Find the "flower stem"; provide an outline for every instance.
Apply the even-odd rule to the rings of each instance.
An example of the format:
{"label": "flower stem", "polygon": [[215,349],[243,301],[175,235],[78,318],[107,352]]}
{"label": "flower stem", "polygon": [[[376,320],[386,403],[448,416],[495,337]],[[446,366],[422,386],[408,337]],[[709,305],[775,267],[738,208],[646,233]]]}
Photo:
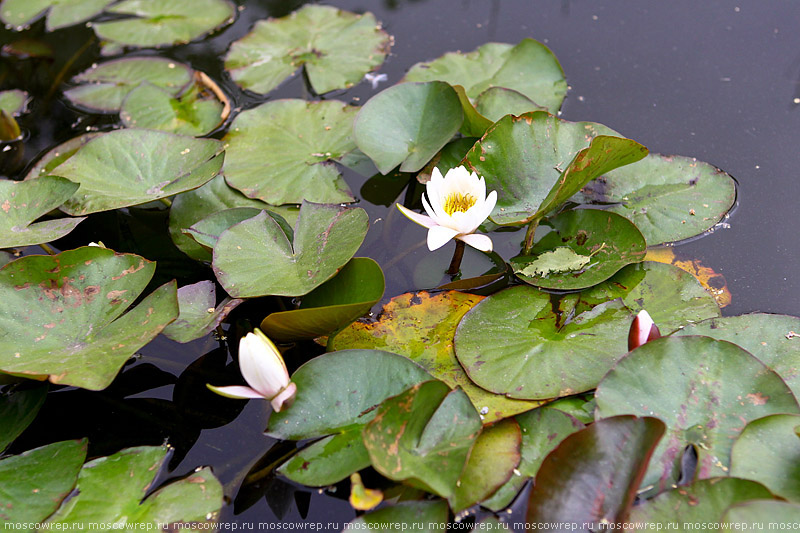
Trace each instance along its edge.
{"label": "flower stem", "polygon": [[45,251],[48,255],[56,255],[57,253],[54,249],[47,244],[46,243],[43,243],[39,244],[40,248]]}
{"label": "flower stem", "polygon": [[463,257],[466,244],[460,240],[455,240],[456,246],[452,260],[448,269],[447,274],[451,276],[455,276],[459,271]]}
{"label": "flower stem", "polygon": [[165,198],[159,198],[158,200],[168,208],[171,208],[172,204],[172,202],[169,198],[163,197]]}
{"label": "flower stem", "polygon": [[526,234],[525,238],[523,251],[523,255],[530,255],[533,246],[533,242],[536,230],[539,224],[539,218],[534,218],[529,224]]}

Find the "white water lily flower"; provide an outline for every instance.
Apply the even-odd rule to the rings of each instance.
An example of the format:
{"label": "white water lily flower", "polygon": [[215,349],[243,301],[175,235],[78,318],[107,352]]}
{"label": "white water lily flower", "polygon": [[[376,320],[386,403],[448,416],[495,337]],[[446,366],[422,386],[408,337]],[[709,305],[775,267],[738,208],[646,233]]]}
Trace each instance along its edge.
{"label": "white water lily flower", "polygon": [[427,199],[423,194],[422,201],[428,216],[416,213],[399,204],[397,206],[403,214],[413,221],[429,229],[427,239],[428,249],[433,251],[443,246],[452,239],[456,238],[477,249],[486,252],[492,252],[492,241],[487,235],[475,234],[476,229],[488,218],[495,206],[497,199],[497,192],[492,190],[487,197],[485,181],[474,172],[470,173],[465,167],[461,166],[449,170],[443,178],[438,168],[434,168],[430,180],[426,185]]}
{"label": "white water lily flower", "polygon": [[249,333],[240,340],[239,351],[239,364],[242,375],[249,386],[230,386],[218,387],[207,385],[210,390],[227,397],[241,399],[262,398],[270,401],[274,411],[279,412],[290,405],[294,399],[297,389],[296,385],[290,381],[285,363],[279,351],[272,341],[257,328],[254,333]]}

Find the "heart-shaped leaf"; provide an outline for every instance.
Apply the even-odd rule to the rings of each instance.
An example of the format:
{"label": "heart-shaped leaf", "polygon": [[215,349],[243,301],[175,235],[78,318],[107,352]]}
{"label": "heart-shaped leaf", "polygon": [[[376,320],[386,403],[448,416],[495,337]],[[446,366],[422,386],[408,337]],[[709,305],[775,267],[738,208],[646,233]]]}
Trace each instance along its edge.
{"label": "heart-shaped leaf", "polygon": [[0,248],[18,247],[44,243],[60,238],[72,231],[86,217],[74,218],[64,218],[33,223],[41,216],[58,207],[70,198],[78,188],[78,184],[58,177],[43,177],[20,182],[0,179],[0,208],[4,213],[0,221]]}
{"label": "heart-shaped leaf", "polygon": [[111,4],[115,0],[3,0],[0,10],[0,17],[4,23],[15,26],[19,30],[23,29],[47,12],[46,29],[50,31],[84,22],[100,14],[107,5]]}
{"label": "heart-shaped leaf", "polygon": [[52,514],[74,487],[85,458],[87,450],[87,441],[85,439],[59,442],[38,448],[0,460],[0,502],[4,503],[0,519],[4,525],[26,524],[25,531],[34,530],[34,526]]}
{"label": "heart-shaped leaf", "polygon": [[179,316],[175,321],[165,327],[162,333],[167,337],[177,342],[184,343],[203,337],[215,329],[227,316],[234,309],[244,301],[240,299],[225,298],[217,306],[216,301],[216,288],[213,282],[205,280],[194,284],[183,286],[177,290],[177,295],[179,307]]}
{"label": "heart-shaped leaf", "polygon": [[455,492],[457,483],[464,467],[470,451],[481,429],[481,420],[465,393],[459,389],[451,390],[445,383],[438,381],[428,381],[414,386],[410,389],[383,402],[376,411],[375,418],[364,427],[363,439],[373,467],[384,476],[398,481],[405,480],[443,497],[451,497]]}
{"label": "heart-shaped leaf", "polygon": [[331,342],[332,349],[357,348],[368,348],[385,349],[405,356],[423,367],[435,377],[453,387],[461,387],[481,414],[486,424],[537,407],[539,402],[518,400],[495,394],[475,385],[469,378],[455,356],[453,340],[457,325],[468,311],[484,297],[453,291],[442,292],[437,294],[421,291],[396,296],[385,305],[374,322],[356,322],[338,333]]}
{"label": "heart-shaped leaf", "polygon": [[[532,285],[550,289],[579,289],[592,286],[606,280],[628,264],[642,262],[646,252],[646,243],[638,229],[628,220],[616,214],[592,209],[568,210],[546,220],[543,224],[553,229],[535,244],[529,256],[523,255],[513,258],[511,264],[519,278]],[[572,253],[565,260],[551,260],[545,264],[543,260],[565,250]]]}
{"label": "heart-shaped leaf", "polygon": [[[271,101],[237,115],[224,139],[228,146],[224,171],[228,183],[251,198],[256,198],[276,205],[306,201],[325,203],[353,202],[354,197],[335,164],[356,148],[352,135],[353,121],[358,109],[335,100],[312,102],[302,100],[288,99]],[[268,150],[264,150],[266,138]]]}
{"label": "heart-shaped leaf", "polygon": [[185,478],[170,483],[149,494],[156,476],[168,458],[169,447],[148,447],[142,446],[123,450],[113,455],[96,459],[85,464],[77,478],[77,494],[64,503],[46,522],[63,526],[83,524],[88,522],[137,524],[141,526],[187,522],[210,524],[217,521],[223,501],[222,486],[208,468],[197,469]]}
{"label": "heart-shaped leaf", "polygon": [[[575,522],[588,530],[599,530],[610,523],[617,529],[622,529],[653,450],[664,433],[665,426],[659,419],[646,417],[619,416],[601,420],[565,438],[557,448],[545,458],[538,472],[529,500],[527,519],[529,526],[552,531],[569,531]],[[549,523],[560,525],[545,527]]]}
{"label": "heart-shaped leaf", "polygon": [[162,89],[172,96],[177,96],[192,82],[193,70],[187,65],[169,59],[156,56],[128,57],[100,63],[73,77],[71,83],[76,86],[64,91],[64,95],[73,104],[92,111],[108,113],[118,113],[125,98],[130,92],[142,84],[147,83]]}
{"label": "heart-shaped leaf", "polygon": [[264,213],[233,226],[221,234],[214,250],[213,268],[218,280],[230,295],[236,297],[247,297],[269,295],[302,296],[306,294],[335,275],[337,271],[347,263],[361,245],[368,228],[368,216],[362,208],[344,208],[339,206],[315,204],[303,202],[294,233],[294,240],[290,242],[278,223]]}
{"label": "heart-shaped leaf", "polygon": [[658,447],[643,482],[644,487],[655,486],[656,491],[662,491],[677,480],[682,452],[687,445],[695,445],[698,454],[697,479],[728,475],[732,443],[749,421],[775,413],[800,413],[800,407],[789,389],[779,376],[747,352],[731,343],[698,336],[685,337],[666,337],[647,342],[619,361],[601,382],[596,392],[597,419],[628,413],[660,417],[668,427],[667,437]]}
{"label": "heart-shaped leaf", "polygon": [[93,139],[80,148],[74,155],[52,170],[52,174],[80,184],[79,190],[61,208],[71,215],[84,214],[141,204],[198,187],[211,179],[219,172],[224,156],[222,142],[211,139],[198,139],[152,130],[126,129],[106,133]]}
{"label": "heart-shaped leaf", "polygon": [[318,95],[337,89],[349,88],[360,81],[364,75],[380,66],[388,52],[392,42],[388,34],[382,30],[371,13],[356,14],[340,10],[332,6],[308,5],[282,18],[259,21],[250,33],[232,44],[225,60],[225,67],[235,82],[243,88],[262,94],[268,93],[303,66],[312,88]]}
{"label": "heart-shaped leaf", "polygon": [[459,129],[463,121],[462,106],[454,89],[446,83],[434,81],[425,83],[405,83],[388,88],[371,98],[360,110],[354,124],[354,137],[359,149],[373,161],[381,173],[386,174],[397,166],[404,172],[415,172],[421,169],[453,136]]}
{"label": "heart-shaped leaf", "polygon": [[0,437],[0,453],[8,447],[33,421],[44,402],[47,391],[47,386],[40,385],[32,388],[18,388],[8,389],[0,392],[0,426],[4,429]]}
{"label": "heart-shaped leaf", "polygon": [[110,13],[131,16],[125,18],[92,24],[92,28],[103,43],[102,54],[111,55],[121,52],[124,47],[151,48],[187,43],[211,32],[232,21],[235,15],[235,6],[227,0],[171,0],[167,2],[160,0],[124,0],[105,10]]}
{"label": "heart-shaped leaf", "polygon": [[524,39],[516,45],[501,43],[486,43],[470,53],[451,52],[429,63],[418,63],[409,70],[403,81],[423,81],[440,80],[455,85],[462,85],[471,99],[475,99],[488,89],[499,87],[515,90],[534,102],[554,113],[559,110],[567,92],[567,85],[563,71],[557,59],[547,47],[532,39]]}
{"label": "heart-shaped leaf", "polygon": [[385,286],[384,275],[377,262],[368,258],[353,258],[332,278],[304,296],[298,309],[270,314],[261,323],[261,329],[271,338],[279,341],[318,337],[332,333],[350,324],[357,318],[363,315],[382,298]]}
{"label": "heart-shaped leaf", "polygon": [[0,270],[0,330],[5,333],[0,339],[0,371],[36,376],[48,376],[51,382],[97,390],[105,388],[130,356],[154,338],[164,327],[179,315],[175,281],[158,288],[123,316],[124,311],[137,299],[152,277],[156,265],[134,254],[117,254],[111,250],[98,247],[83,247],[53,256],[26,256],[8,264]]}
{"label": "heart-shaped leaf", "polygon": [[459,324],[455,337],[455,353],[471,380],[485,389],[514,398],[545,399],[571,395],[594,388],[615,362],[627,352],[627,337],[631,319],[631,312],[618,300],[603,303],[568,320],[554,310],[550,295],[527,286],[517,286],[496,293],[482,301],[466,314]]}

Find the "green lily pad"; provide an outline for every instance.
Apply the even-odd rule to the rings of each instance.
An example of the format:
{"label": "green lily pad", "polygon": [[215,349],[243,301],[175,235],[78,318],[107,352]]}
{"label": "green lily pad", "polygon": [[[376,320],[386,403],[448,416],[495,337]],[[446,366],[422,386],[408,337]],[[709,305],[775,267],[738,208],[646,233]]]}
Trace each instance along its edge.
{"label": "green lily pad", "polygon": [[351,202],[355,199],[335,164],[356,148],[352,136],[352,124],[358,109],[335,100],[315,102],[288,99],[271,101],[237,115],[224,139],[227,152],[224,173],[229,184],[251,198],[256,198],[276,205],[306,201],[322,203],[336,203]]}
{"label": "green lily pad", "polygon": [[775,371],[788,385],[796,397],[800,398],[800,335],[800,318],[794,316],[754,313],[730,317],[712,318],[673,333],[673,335],[704,335],[717,339],[735,343],[749,352]]}
{"label": "green lily pad", "polygon": [[152,48],[188,43],[205,35],[232,21],[235,16],[235,6],[227,0],[124,0],[105,10],[110,13],[132,16],[116,20],[92,24],[95,34],[103,41],[102,54],[107,55],[117,54],[125,47]]}
{"label": "green lily pad", "polygon": [[611,170],[641,160],[647,153],[647,149],[634,141],[616,136],[615,132],[600,124],[567,122],[545,112],[537,111],[518,116],[505,116],[493,125],[467,155],[466,160],[470,168],[486,179],[487,190],[498,190],[497,206],[490,218],[498,224],[519,224],[543,217],[563,203],[591,180]]}
{"label": "green lily pad", "polygon": [[694,444],[698,455],[697,479],[728,475],[732,445],[749,421],[775,413],[800,413],[800,407],[789,389],[779,376],[743,349],[731,343],[698,336],[686,337],[664,337],[644,344],[619,361],[601,382],[596,392],[597,419],[627,413],[659,417],[668,425],[668,435],[655,451],[649,469],[642,482],[644,487],[652,486],[660,492],[672,485],[678,478],[679,463],[685,446]]}
{"label": "green lily pad", "polygon": [[448,507],[446,502],[440,501],[404,501],[388,507],[384,507],[358,517],[351,521],[345,529],[350,530],[366,529],[375,533],[385,533],[409,530],[417,531],[421,533],[433,533],[445,530],[448,522]]}
{"label": "green lily pad", "polygon": [[168,91],[148,83],[143,83],[126,95],[121,107],[120,116],[124,125],[130,128],[134,127],[159,130],[183,135],[204,136],[219,126],[222,121],[223,103],[213,95],[204,94],[197,85],[193,85],[187,92],[176,98]]}
{"label": "green lily pad", "polygon": [[546,112],[546,109],[540,106],[523,94],[515,90],[502,87],[490,87],[483,92],[476,98],[475,105],[477,111],[491,122],[495,122],[499,120],[504,116],[509,114],[517,116],[533,111],[541,110]]}
{"label": "green lily pad", "polygon": [[547,399],[571,395],[595,388],[605,374],[627,351],[627,337],[632,317],[630,311],[618,300],[603,303],[564,322],[565,318],[555,312],[549,294],[527,286],[517,286],[498,292],[481,302],[466,314],[459,324],[455,337],[455,353],[471,380],[485,389],[514,398],[535,399]]}
{"label": "green lily pad", "polygon": [[[31,96],[26,92],[21,90],[7,90],[5,91],[0,91],[0,109],[11,116],[18,116],[25,112]],[[0,5],[0,14],[3,10],[3,5]]]}
{"label": "green lily pad", "polygon": [[177,290],[177,296],[179,307],[179,316],[175,321],[165,327],[162,333],[167,337],[177,342],[184,343],[203,337],[215,329],[227,316],[234,309],[244,300],[226,297],[217,306],[215,283],[206,280],[194,284],[183,286]]}
{"label": "green lily pad", "polygon": [[749,422],[734,444],[731,454],[730,476],[758,481],[768,488],[775,494],[788,500],[796,502],[800,501],[800,442],[796,430],[800,424],[800,415],[776,414]]}
{"label": "green lily pad", "polygon": [[620,416],[601,420],[569,436],[542,462],[530,495],[526,521],[540,529],[548,529],[543,524],[550,523],[582,524],[582,529],[599,530],[610,522],[620,529],[636,496],[639,481],[647,467],[649,457],[664,432],[665,425],[659,419],[647,417]]}
{"label": "green lily pad", "polygon": [[222,232],[234,225],[264,212],[277,223],[288,238],[293,239],[293,229],[281,216],[274,212],[253,207],[237,207],[215,212],[200,220],[183,232],[190,236],[199,244],[211,252],[216,245]]}
{"label": "green lily pad", "polygon": [[766,525],[766,529],[778,530],[786,528],[788,524],[800,523],[800,504],[771,500],[754,500],[733,505],[726,511],[721,522],[730,529],[740,527],[743,531],[745,526],[751,531]]}
{"label": "green lily pad", "polygon": [[112,250],[96,247],[83,247],[53,256],[26,256],[8,264],[0,270],[0,329],[4,334],[0,339],[0,371],[35,376],[49,376],[50,382],[98,390],[108,386],[127,359],[156,336],[164,327],[179,315],[175,281],[168,283],[154,291],[126,314],[121,315],[143,291],[154,273],[155,265],[141,257],[131,254],[117,254]]}
{"label": "green lily pad", "polygon": [[[193,259],[211,262],[213,257],[210,251],[196,242],[194,238],[186,235],[184,231],[212,214],[232,208],[241,207],[250,207],[259,211],[266,210],[286,220],[290,224],[295,224],[299,209],[294,206],[286,206],[278,207],[253,199],[248,198],[236,190],[228,186],[223,175],[218,175],[201,187],[175,196],[170,211],[169,228],[170,236],[177,247]],[[280,218],[273,216],[280,224]],[[291,232],[291,226],[287,229]]]}
{"label": "green lily pad", "polygon": [[154,56],[145,57],[128,57],[100,63],[73,77],[71,81],[75,86],[65,91],[64,96],[73,104],[91,111],[109,113],[119,112],[126,97],[130,92],[145,82],[162,89],[172,96],[177,96],[192,82],[193,70],[187,65],[165,58]]}
{"label": "green lily pad", "polygon": [[464,116],[464,120],[459,131],[466,137],[481,137],[485,132],[494,122],[480,114],[472,104],[463,87],[459,85],[454,85],[453,88],[459,98]]}
{"label": "green lily pad", "polygon": [[383,297],[385,285],[384,275],[378,263],[369,258],[353,258],[332,278],[304,296],[298,309],[270,314],[261,323],[261,328],[270,338],[279,341],[318,337],[329,334],[347,326],[364,314]]}
{"label": "green lily pad", "polygon": [[297,395],[292,406],[278,413],[273,412],[270,416],[266,434],[271,437],[295,440],[322,437],[368,423],[376,414],[374,408],[387,398],[399,394],[413,385],[430,379],[430,375],[420,366],[399,355],[378,350],[344,350],[325,354],[305,363],[290,377],[297,386]]}
{"label": "green lily pad", "polygon": [[425,83],[405,83],[388,88],[371,98],[360,110],[354,124],[354,137],[359,149],[371,158],[381,173],[386,174],[397,166],[404,172],[417,172],[449,141],[462,125],[463,119],[462,106],[454,89],[446,83],[434,81]]}
{"label": "green lily pad", "polygon": [[278,468],[277,472],[296,482],[304,485],[321,487],[331,485],[348,478],[351,474],[370,466],[369,456],[363,445],[361,432],[363,426],[357,425],[342,432],[331,435],[313,443],[300,451]]}
{"label": "green lily pad", "polygon": [[36,529],[34,525],[44,520],[55,511],[61,502],[74,487],[87,452],[87,441],[85,439],[59,442],[24,452],[19,455],[7,457],[0,461],[0,501],[3,505],[0,522],[8,526],[22,526],[14,530],[28,531]]}
{"label": "green lily pad", "polygon": [[653,154],[631,166],[615,170],[586,186],[581,195],[582,201],[611,204],[610,210],[628,218],[641,230],[650,246],[685,239],[705,232],[721,221],[732,207],[736,198],[736,186],[732,177],[714,166],[688,157]]}
{"label": "green lily pad", "polygon": [[102,135],[100,132],[91,132],[71,139],[59,145],[45,153],[28,172],[24,180],[27,181],[40,177],[47,176],[57,167],[73,155],[84,145],[91,140]]}
{"label": "green lily pad", "polygon": [[368,216],[362,208],[349,208],[303,202],[294,233],[294,238],[291,242],[275,220],[263,213],[233,226],[221,234],[214,250],[213,268],[219,282],[232,297],[247,297],[269,295],[300,296],[304,295],[334,276],[353,256],[365,238],[368,228]]}
{"label": "green lily pad", "polygon": [[350,88],[357,83],[369,72],[379,67],[388,53],[392,42],[390,36],[380,27],[372,13],[356,14],[340,10],[331,6],[307,5],[285,17],[259,21],[248,35],[233,43],[225,59],[225,67],[235,82],[243,88],[262,94],[268,93],[303,66],[312,88],[319,95],[333,90]]}
{"label": "green lily pad", "polygon": [[211,139],[198,139],[152,130],[126,129],[106,133],[89,141],[67,160],[51,171],[53,175],[60,176],[80,184],[80,189],[61,208],[71,215],[85,214],[140,204],[166,197],[198,187],[211,179],[219,172],[224,156],[222,142]]}
{"label": "green lily pad", "polygon": [[115,0],[3,0],[0,10],[0,18],[5,23],[16,27],[18,31],[23,29],[47,12],[46,28],[49,31],[77,24],[91,19],[100,14],[107,5],[111,4]]}
{"label": "green lily pad", "polygon": [[535,476],[546,456],[553,450],[568,436],[583,428],[583,424],[571,416],[558,410],[545,407],[515,416],[515,418],[521,430],[521,456],[519,464],[513,476],[488,499],[480,504],[495,511],[508,507],[528,479]]}
{"label": "green lily pad", "polygon": [[[516,256],[510,262],[519,278],[532,285],[550,289],[579,289],[592,286],[608,279],[626,265],[643,261],[646,251],[646,242],[634,224],[623,217],[609,212],[591,209],[564,211],[542,223],[554,229],[539,240],[532,249],[532,256]],[[554,255],[568,249],[572,254]]]}
{"label": "green lily pad", "polygon": [[38,386],[31,388],[17,388],[0,391],[0,425],[3,429],[0,439],[0,454],[4,451],[33,421],[44,402],[47,391],[47,386]]}
{"label": "green lily pad", "polygon": [[58,207],[70,198],[78,188],[78,184],[58,177],[43,177],[20,182],[0,179],[0,209],[4,213],[0,221],[0,248],[18,247],[49,242],[65,236],[87,217],[64,218],[33,223],[36,219]]}
{"label": "green lily pad", "polygon": [[496,491],[514,475],[514,471],[520,462],[521,430],[519,424],[512,418],[499,421],[493,425],[484,428],[476,440],[470,452],[469,457],[453,493],[448,500],[453,513],[457,513],[485,499]]}
{"label": "green lily pad", "polygon": [[471,99],[476,99],[486,90],[495,87],[501,87],[514,90],[554,113],[559,110],[567,92],[567,84],[559,62],[550,50],[542,44],[532,39],[524,39],[516,45],[501,43],[486,43],[470,53],[451,52],[429,63],[419,63],[413,66],[402,81],[422,81],[441,80],[453,85],[462,85]]}
{"label": "green lily pad", "polygon": [[223,503],[223,493],[221,485],[208,468],[198,469],[183,479],[170,483],[149,494],[157,474],[168,458],[169,447],[148,447],[142,446],[123,450],[113,455],[96,459],[85,464],[78,477],[77,486],[78,493],[63,504],[46,522],[53,524],[84,524],[88,522],[136,524],[140,526],[151,523],[154,529],[162,524],[182,522],[194,522],[200,524],[216,523]]}
{"label": "green lily pad", "polygon": [[446,498],[453,496],[459,479],[471,449],[481,429],[481,419],[464,392],[459,389],[452,390],[442,381],[428,381],[416,385],[401,394],[386,400],[377,408],[375,418],[364,427],[363,439],[373,467],[384,476],[394,480],[405,481]]}
{"label": "green lily pad", "polygon": [[694,524],[716,524],[720,522],[725,512],[730,506],[756,499],[770,499],[772,495],[769,490],[759,483],[743,479],[727,478],[716,478],[696,481],[690,485],[676,488],[658,495],[652,499],[646,500],[631,509],[629,521],[640,526],[631,529],[644,531],[658,529],[668,529],[681,532],[694,530]]}
{"label": "green lily pad", "polygon": [[330,341],[333,349],[356,348],[371,348],[388,350],[405,356],[425,368],[431,375],[452,387],[460,387],[467,395],[475,407],[482,415],[485,423],[490,423],[537,407],[541,403],[514,399],[489,392],[472,382],[456,358],[453,346],[453,339],[457,326],[464,315],[484,297],[453,291],[443,292],[436,294],[421,291],[414,293],[407,293],[392,298],[379,313],[379,320],[372,322],[355,322],[340,332]]}

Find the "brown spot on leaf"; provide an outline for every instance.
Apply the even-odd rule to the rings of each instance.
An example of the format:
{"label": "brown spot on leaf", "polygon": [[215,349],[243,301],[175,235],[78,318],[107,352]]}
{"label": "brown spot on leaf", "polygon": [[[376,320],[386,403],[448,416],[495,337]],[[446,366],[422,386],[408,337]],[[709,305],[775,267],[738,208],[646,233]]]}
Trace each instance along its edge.
{"label": "brown spot on leaf", "polygon": [[754,405],[765,405],[770,397],[763,395],[760,392],[755,394],[751,393],[746,395],[746,398]]}

